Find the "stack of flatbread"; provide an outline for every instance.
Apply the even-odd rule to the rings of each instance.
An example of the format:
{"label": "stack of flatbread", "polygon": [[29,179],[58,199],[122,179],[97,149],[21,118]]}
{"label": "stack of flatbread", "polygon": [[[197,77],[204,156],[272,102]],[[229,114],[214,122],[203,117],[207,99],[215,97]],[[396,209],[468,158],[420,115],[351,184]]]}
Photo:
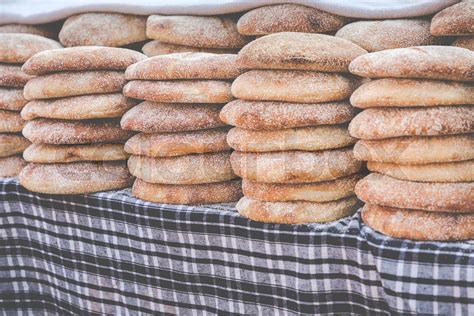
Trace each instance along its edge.
{"label": "stack of flatbread", "polygon": [[219,114],[223,104],[233,100],[231,92],[231,81],[241,73],[236,64],[236,55],[228,54],[196,53],[190,52],[156,56],[128,67],[126,77],[129,81],[123,91],[126,96],[146,101],[133,108],[124,115],[121,124],[124,129],[142,132],[130,139],[125,146],[125,150],[132,155],[129,160],[129,171],[137,177],[132,193],[135,197],[154,202],[176,204],[205,204],[237,201],[241,196],[241,184],[232,170],[230,163],[230,148],[225,141],[228,129],[220,119]]}
{"label": "stack of flatbread", "polygon": [[24,89],[24,97],[29,101],[22,110],[21,115],[27,121],[22,134],[34,144],[24,151],[24,157],[29,163],[20,173],[20,183],[31,191],[54,194],[80,194],[122,188],[132,185],[133,177],[129,174],[126,164],[127,155],[123,149],[123,143],[134,134],[120,128],[119,118],[128,110],[134,106],[135,102],[123,96],[121,92],[126,82],[124,72],[128,66],[146,58],[143,54],[127,49],[90,46],[50,50],[36,54],[27,61],[22,68],[25,73],[38,76],[29,80]]}
{"label": "stack of flatbread", "polygon": [[451,46],[455,46],[469,49],[473,52],[474,48],[474,1],[468,0],[469,1],[460,2],[441,11],[434,16],[431,21],[431,34],[435,36],[455,36],[457,37]]}
{"label": "stack of flatbread", "polygon": [[146,28],[146,33],[147,37],[154,40],[149,42],[143,46],[142,51],[149,57],[166,54],[185,52],[203,52],[219,54],[231,54],[235,53],[248,42],[252,39],[238,33],[236,24],[238,19],[233,15],[223,16],[172,16],[152,15],[148,17]]}
{"label": "stack of flatbread", "polygon": [[362,164],[353,157],[352,147],[356,140],[349,135],[346,124],[354,117],[355,111],[347,100],[360,83],[360,79],[348,74],[348,66],[353,59],[366,53],[364,49],[346,40],[327,35],[289,32],[266,35],[245,46],[238,54],[238,62],[241,67],[251,69],[237,78],[232,85],[232,94],[239,99],[226,104],[221,113],[221,120],[236,127],[228,133],[228,143],[236,150],[230,158],[234,172],[243,178],[243,192],[245,196],[238,202],[237,209],[244,216],[259,221],[281,223],[302,223],[331,221],[348,215],[355,211],[358,203],[353,191],[355,184],[362,176],[358,173]]}
{"label": "stack of flatbread", "polygon": [[[15,33],[5,33],[0,35],[0,147],[0,177],[16,176],[25,165],[25,161],[22,159],[21,154],[25,148],[29,146],[30,142],[20,134],[25,122],[21,117],[19,112],[27,102],[23,96],[23,87],[33,76],[25,74],[21,69],[23,63],[29,58],[36,53],[45,50],[60,48],[61,46],[58,42],[38,35]],[[15,28],[11,27],[5,30],[15,32]]]}
{"label": "stack of flatbread", "polygon": [[352,73],[375,79],[359,87],[351,97],[351,104],[364,110],[353,119],[349,127],[351,135],[360,139],[354,147],[354,152],[357,159],[368,161],[368,169],[373,172],[356,185],[356,195],[366,203],[362,214],[364,221],[370,226],[390,236],[422,240],[457,240],[474,238],[474,85],[474,52],[467,49],[447,46],[425,46],[389,50],[372,53],[359,57],[352,62],[349,68]]}

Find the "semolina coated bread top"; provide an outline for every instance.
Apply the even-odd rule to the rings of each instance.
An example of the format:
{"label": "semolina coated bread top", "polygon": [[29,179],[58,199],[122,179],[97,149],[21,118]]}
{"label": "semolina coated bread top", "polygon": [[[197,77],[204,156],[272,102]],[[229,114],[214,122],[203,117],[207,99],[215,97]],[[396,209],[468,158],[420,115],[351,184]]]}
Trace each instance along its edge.
{"label": "semolina coated bread top", "polygon": [[0,35],[0,57],[0,62],[5,63],[23,63],[36,53],[47,50],[62,48],[60,43],[48,38],[33,34],[11,33],[4,33]]}

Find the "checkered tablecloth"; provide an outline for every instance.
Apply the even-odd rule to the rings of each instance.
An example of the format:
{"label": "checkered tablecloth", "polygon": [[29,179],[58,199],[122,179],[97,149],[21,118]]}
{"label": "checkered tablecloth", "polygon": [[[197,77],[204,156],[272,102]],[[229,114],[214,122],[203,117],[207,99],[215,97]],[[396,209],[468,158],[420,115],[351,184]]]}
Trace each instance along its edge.
{"label": "checkered tablecloth", "polygon": [[265,224],[247,220],[238,215],[232,205],[221,205],[194,207],[163,205],[144,202],[131,197],[127,190],[80,196],[51,196],[28,192],[13,179],[0,180],[0,314],[38,313],[45,314],[168,314],[191,315],[217,314],[276,315],[301,314],[372,314],[376,315],[401,314],[474,315],[474,242],[445,243],[412,241],[387,238],[361,223],[359,214],[327,225],[315,224],[298,226]]}

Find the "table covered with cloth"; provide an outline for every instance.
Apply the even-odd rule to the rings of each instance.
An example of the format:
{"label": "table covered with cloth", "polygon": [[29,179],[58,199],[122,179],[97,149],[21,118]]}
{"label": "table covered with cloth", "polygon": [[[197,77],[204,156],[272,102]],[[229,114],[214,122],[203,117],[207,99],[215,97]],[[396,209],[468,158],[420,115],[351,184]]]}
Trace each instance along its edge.
{"label": "table covered with cloth", "polygon": [[232,205],[187,206],[155,204],[136,199],[126,190],[76,196],[56,196],[32,193],[21,187],[15,179],[0,180],[0,314],[39,313],[66,314],[167,314],[190,315],[217,314],[273,315],[349,313],[367,315],[421,314],[474,315],[474,242],[419,242],[389,238],[364,225],[358,212],[351,217],[327,224],[295,225],[264,224],[241,217]]}

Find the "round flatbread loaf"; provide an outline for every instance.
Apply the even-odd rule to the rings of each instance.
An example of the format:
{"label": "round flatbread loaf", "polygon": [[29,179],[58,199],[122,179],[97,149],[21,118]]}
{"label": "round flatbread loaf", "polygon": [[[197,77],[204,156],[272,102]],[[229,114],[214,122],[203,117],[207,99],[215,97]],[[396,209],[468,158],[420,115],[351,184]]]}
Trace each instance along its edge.
{"label": "round flatbread loaf", "polygon": [[241,180],[235,180],[213,183],[196,184],[182,185],[164,184],[149,183],[137,178],[133,186],[132,194],[136,197],[145,200],[157,203],[176,204],[204,204],[225,203],[238,201],[242,197]]}
{"label": "round flatbread loaf", "polygon": [[232,84],[232,94],[237,98],[246,100],[265,101],[279,101],[309,103],[316,103],[342,100],[350,97],[351,93],[359,86],[360,82],[355,76],[330,73],[324,73],[309,71],[269,70],[251,70],[238,77]]}
{"label": "round flatbread loaf", "polygon": [[468,1],[464,2],[458,3],[439,12],[431,19],[431,34],[438,36],[455,35],[469,35],[474,34],[474,2]]}
{"label": "round flatbread loaf", "polygon": [[359,108],[380,107],[412,107],[433,106],[456,105],[465,105],[474,104],[474,86],[468,83],[454,82],[433,80],[411,79],[396,79],[387,78],[369,81],[360,86],[351,96],[350,100],[352,105]]}
{"label": "round flatbread loaf", "polygon": [[444,183],[436,183],[430,182],[426,183],[400,180],[384,175],[372,173],[357,183],[355,190],[358,197],[366,203],[402,208],[418,209],[430,211],[443,212],[474,212],[474,182]]}
{"label": "round flatbread loaf", "polygon": [[452,45],[457,47],[469,49],[469,50],[474,51],[474,36],[470,36],[468,37],[460,37],[453,42]]}
{"label": "round flatbread loaf", "polygon": [[288,184],[277,184],[252,182],[247,180],[243,180],[242,185],[244,195],[250,198],[262,201],[274,202],[279,201],[283,202],[294,201],[326,202],[335,200],[354,195],[354,188],[357,182],[364,177],[362,173],[355,174],[329,181],[312,183]]}
{"label": "round flatbread loaf", "polygon": [[220,120],[219,115],[222,105],[218,104],[185,104],[157,103],[145,101],[134,107],[125,114],[121,120],[121,125],[123,129],[130,130],[139,131],[147,133],[162,132],[180,132],[216,128],[226,125]]}
{"label": "round flatbread loaf", "polygon": [[189,53],[181,53],[165,55],[153,57],[137,63],[129,67],[126,71],[125,75],[128,80],[136,79],[143,80],[164,80],[187,79],[234,79],[244,72],[236,64],[237,55],[225,54],[195,53]]}
{"label": "round flatbread loaf", "polygon": [[36,77],[28,81],[24,88],[24,97],[28,100],[56,98],[81,95],[120,92],[126,83],[125,77],[123,72],[115,71],[85,71],[83,72],[69,72],[55,73]]}
{"label": "round flatbread loaf", "polygon": [[0,158],[0,177],[13,177],[17,176],[26,165],[27,164],[21,157],[21,155],[13,155],[15,156],[11,156]]}
{"label": "round flatbread loaf", "polygon": [[35,54],[41,51],[53,49],[62,48],[61,44],[51,39],[36,35],[31,34],[11,33],[0,34],[0,51],[0,62],[5,63],[23,63]]}
{"label": "round flatbread loaf", "polygon": [[123,150],[123,144],[112,144],[102,143],[100,144],[72,145],[59,145],[33,144],[26,149],[23,154],[24,159],[29,162],[42,163],[61,163],[81,161],[109,161],[126,160],[130,156]]}
{"label": "round flatbread loaf", "polygon": [[256,153],[233,152],[231,156],[231,163],[235,174],[247,180],[255,182],[272,183],[305,183],[325,181],[334,179],[352,174],[360,170],[361,166],[361,162],[356,160],[353,155],[351,148],[313,152],[295,151],[278,152]]}
{"label": "round flatbread loaf", "polygon": [[237,63],[244,68],[257,69],[289,69],[308,70],[330,72],[348,72],[348,67],[352,60],[359,56],[368,53],[364,49],[346,40],[332,36],[320,34],[299,33],[285,32],[264,36],[259,38],[242,48],[238,55]]}
{"label": "round flatbread loaf", "polygon": [[71,16],[66,19],[59,34],[60,42],[65,46],[110,46],[115,47],[143,41],[147,39],[145,32],[147,16],[143,16],[106,12],[108,13],[89,12]]}
{"label": "round flatbread loaf", "polygon": [[0,88],[0,109],[15,111],[20,111],[24,106],[27,102],[23,95],[23,88]]}
{"label": "round flatbread loaf", "polygon": [[0,33],[24,33],[38,35],[44,37],[50,38],[52,39],[57,38],[57,32],[54,32],[53,27],[50,25],[45,24],[41,25],[14,24],[5,24],[0,26]]}
{"label": "round flatbread loaf", "polygon": [[147,37],[168,43],[197,47],[222,48],[238,48],[242,47],[251,39],[238,33],[236,25],[236,19],[231,16],[181,16],[177,15],[173,16],[151,15],[147,19],[146,33]]}
{"label": "round flatbread loaf", "polygon": [[349,67],[350,72],[363,77],[376,78],[392,77],[401,78],[414,78],[443,80],[466,81],[470,82],[474,81],[474,52],[459,47],[441,46],[418,46],[416,47],[394,49],[371,53],[358,57],[352,61]]}
{"label": "round flatbread loaf", "polygon": [[188,155],[175,157],[155,158],[143,156],[131,156],[128,161],[128,165],[131,173],[138,178],[151,183],[174,184],[191,184],[210,183],[226,181],[236,178],[236,176],[232,170],[230,162],[230,152],[223,152],[221,153],[215,153]]}
{"label": "round flatbread loaf", "polygon": [[446,40],[442,38],[438,38],[431,35],[430,30],[430,21],[421,19],[396,19],[392,20],[385,20],[357,21],[346,25],[339,30],[335,36],[352,42],[370,52],[380,51],[390,49],[416,46],[437,45],[443,44]]}
{"label": "round flatbread loaf", "polygon": [[474,159],[474,134],[467,134],[465,135],[439,136],[425,137],[402,137],[377,140],[359,140],[354,147],[354,155],[359,160],[403,164],[420,164],[440,162],[461,161]]}
{"label": "round flatbread loaf", "polygon": [[5,157],[10,156],[21,153],[31,144],[27,139],[22,136],[18,134],[5,134],[1,133],[0,136],[0,157]]}
{"label": "round flatbread loaf", "polygon": [[217,80],[184,80],[162,81],[149,81],[135,80],[127,83],[122,91],[128,97],[158,102],[185,103],[227,103],[234,99],[231,92],[231,83],[227,81]]}
{"label": "round flatbread loaf", "polygon": [[112,93],[110,94],[103,94],[76,96],[56,99],[39,100],[35,100],[28,102],[21,112],[21,116],[26,120],[30,120],[41,117],[47,118],[73,120],[77,120],[103,118],[111,118],[120,117],[137,104],[136,101],[130,99],[124,96],[120,93]]}
{"label": "round flatbread loaf", "polygon": [[130,187],[133,183],[133,179],[128,170],[125,162],[82,162],[51,164],[42,164],[30,163],[20,172],[19,177],[20,184],[30,191],[49,194],[83,194],[104,191],[119,189]]}
{"label": "round flatbread loaf", "polygon": [[316,104],[306,103],[294,103],[263,101],[255,101],[235,100],[225,105],[222,109],[220,116],[223,122],[235,126],[246,129],[255,130],[273,130],[307,126],[341,124],[350,121],[354,116],[356,112],[354,108],[347,102],[336,102]]}
{"label": "round flatbread loaf", "polygon": [[10,133],[21,132],[25,124],[25,121],[21,118],[20,113],[11,111],[0,110],[0,133],[6,133],[4,132]]}
{"label": "round flatbread loaf", "polygon": [[237,151],[250,152],[261,152],[284,151],[298,150],[309,151],[313,151],[345,147],[355,143],[356,139],[350,136],[346,126],[326,126],[293,128],[280,130],[252,131],[236,127],[230,130],[227,136],[227,140],[230,146]]}
{"label": "round flatbread loaf", "polygon": [[33,75],[41,75],[49,73],[67,71],[80,71],[103,70],[124,70],[129,66],[146,58],[146,56],[138,52],[129,49],[109,47],[72,47],[68,48],[49,50],[36,54],[23,65],[22,70],[26,73]]}
{"label": "round flatbread loaf", "polygon": [[342,27],[349,19],[310,7],[296,4],[280,4],[278,5],[271,5],[257,8],[249,11],[241,16],[237,24],[237,28],[240,33],[246,35],[264,35],[273,33],[286,32],[321,33],[326,32],[335,31]]}
{"label": "round flatbread loaf", "polygon": [[404,165],[379,162],[368,162],[367,166],[370,171],[383,174],[402,180],[421,182],[474,182],[474,160],[468,160],[464,161],[424,164]]}
{"label": "round flatbread loaf", "polygon": [[271,223],[286,224],[299,224],[319,222],[330,222],[353,214],[360,205],[355,197],[344,198],[337,201],[323,202],[305,202],[301,201],[295,202],[268,202],[255,200],[245,196],[237,203],[236,207],[240,215],[256,221]]}
{"label": "round flatbread loaf", "polygon": [[408,209],[395,208],[370,204],[366,204],[362,210],[362,218],[364,222],[372,228],[386,235],[396,238],[432,241],[445,241],[468,240],[474,239],[474,213],[460,214],[424,211]]}
{"label": "round flatbread loaf", "polygon": [[29,79],[33,78],[33,76],[28,75],[21,71],[21,65],[5,64],[0,64],[0,86],[9,87],[23,87],[27,83]]}
{"label": "round flatbread loaf", "polygon": [[32,121],[27,122],[23,130],[23,135],[33,143],[38,144],[66,145],[71,144],[82,144],[108,142],[124,142],[134,134],[120,128],[120,123],[116,120],[102,120],[80,121],[72,121],[49,119],[44,119],[40,118]]}
{"label": "round flatbread loaf", "polygon": [[232,49],[210,48],[206,48],[196,47],[167,43],[155,40],[154,40],[145,44],[142,48],[143,53],[147,56],[150,57],[161,55],[171,54],[175,53],[196,52],[200,52],[218,54],[234,54],[238,53],[238,49]]}
{"label": "round flatbread loaf", "polygon": [[454,107],[405,108],[404,109],[390,108],[373,108],[367,109],[357,115],[351,122],[349,126],[349,132],[354,137],[362,139],[380,139],[403,136],[430,136],[456,134],[468,133],[474,131],[474,107],[470,106],[458,106]]}
{"label": "round flatbread loaf", "polygon": [[196,131],[168,133],[141,133],[134,136],[125,143],[125,151],[131,154],[152,157],[165,157],[204,153],[209,153],[227,151],[231,150],[226,141],[226,136],[229,128],[218,128],[215,129]]}

